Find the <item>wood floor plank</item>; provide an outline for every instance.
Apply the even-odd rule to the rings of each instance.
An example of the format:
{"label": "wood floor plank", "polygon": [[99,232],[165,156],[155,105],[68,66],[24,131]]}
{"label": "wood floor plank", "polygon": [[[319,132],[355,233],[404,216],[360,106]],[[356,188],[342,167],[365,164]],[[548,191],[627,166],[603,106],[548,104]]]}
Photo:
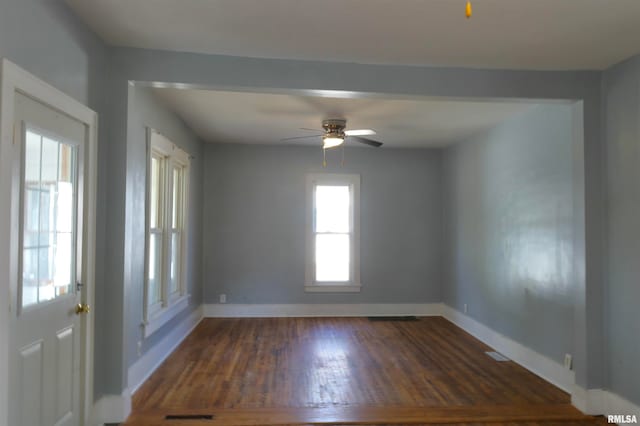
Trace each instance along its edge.
{"label": "wood floor plank", "polygon": [[[413,321],[370,321],[365,318],[285,318],[205,319],[138,391],[133,398],[133,414],[127,425],[180,424],[175,421],[162,423],[164,414],[216,412],[215,423],[190,420],[183,424],[255,425],[260,424],[320,424],[328,419],[335,424],[362,422],[357,424],[411,423],[416,424],[483,422],[571,420],[591,422],[570,406],[570,396],[513,362],[497,362],[485,354],[490,348],[440,316]],[[331,413],[339,413],[341,417],[327,417]]]}

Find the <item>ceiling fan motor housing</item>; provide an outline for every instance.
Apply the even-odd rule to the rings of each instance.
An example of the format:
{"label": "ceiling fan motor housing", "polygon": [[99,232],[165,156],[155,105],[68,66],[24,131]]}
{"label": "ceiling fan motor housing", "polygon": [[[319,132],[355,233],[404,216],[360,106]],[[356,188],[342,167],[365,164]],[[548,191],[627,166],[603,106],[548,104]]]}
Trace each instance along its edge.
{"label": "ceiling fan motor housing", "polygon": [[323,135],[323,138],[340,138],[344,139],[345,135],[344,130],[346,126],[346,120],[342,119],[330,119],[322,121],[322,126],[325,131],[325,135]]}

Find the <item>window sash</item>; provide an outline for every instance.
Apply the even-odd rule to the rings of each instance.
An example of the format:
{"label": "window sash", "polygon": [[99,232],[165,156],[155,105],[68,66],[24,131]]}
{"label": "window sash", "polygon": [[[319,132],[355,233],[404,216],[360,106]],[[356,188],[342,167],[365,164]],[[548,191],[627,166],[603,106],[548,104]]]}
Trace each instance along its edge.
{"label": "window sash", "polygon": [[[306,291],[317,291],[356,292],[360,290],[359,227],[359,191],[360,177],[356,175],[336,174],[307,174],[307,244],[305,286]],[[332,281],[318,281],[316,242],[320,235],[343,235],[348,236],[349,245],[348,266],[348,280]],[[348,227],[348,232],[340,231],[317,230],[317,199],[316,194],[317,188],[324,186],[335,186],[348,187],[349,194]]]}
{"label": "window sash", "polygon": [[[184,264],[186,254],[185,235],[187,208],[186,198],[189,163],[187,154],[172,144],[165,138],[150,130],[148,139],[147,198],[146,224],[147,229],[145,281],[144,292],[144,324],[148,325],[160,317],[171,317],[177,313],[176,308],[182,309],[186,295]],[[156,258],[152,260],[151,245],[152,237],[161,246],[156,252]],[[152,287],[152,274],[155,270],[156,286]],[[152,218],[158,219],[152,224]],[[153,192],[153,185],[158,187]],[[157,291],[159,285],[159,298]]]}
{"label": "window sash", "polygon": [[[353,281],[353,245],[354,247],[352,233],[322,232],[316,232],[314,238],[314,272],[313,278],[316,285],[325,285],[328,283],[347,285]],[[317,250],[318,244],[318,237],[327,235],[334,236],[347,236],[348,250],[346,262],[347,264],[347,276],[345,280],[337,279],[331,280],[318,278],[319,273],[318,266],[318,254]],[[326,274],[328,271],[322,271]],[[340,259],[344,261],[346,259]]]}
{"label": "window sash", "polygon": [[[182,263],[183,258],[182,239],[182,231],[175,229],[170,232],[171,254],[169,260],[169,267],[168,290],[170,298],[174,298],[182,293]],[[174,250],[174,243],[177,247],[177,250]]]}
{"label": "window sash", "polygon": [[[313,189],[313,196],[314,232],[321,232],[350,233],[353,229],[353,185],[349,184],[333,184],[315,183]],[[347,229],[345,230],[325,229],[327,230],[318,231],[318,224],[320,221],[320,215],[323,210],[318,204],[318,200],[319,196],[318,192],[319,188],[341,188],[346,189],[347,192],[348,204],[346,212],[347,216],[346,225]],[[329,225],[333,225],[335,228],[336,223],[324,223],[325,227],[324,229]],[[326,221],[327,217],[322,217]],[[339,223],[338,226],[340,228]]]}
{"label": "window sash", "polygon": [[[149,230],[148,247],[147,263],[146,292],[146,305],[149,306],[149,313],[152,313],[162,308],[163,304],[163,294],[162,290],[163,274],[163,265],[164,239],[164,231],[160,228],[153,228]],[[151,241],[155,239],[152,237],[159,237],[154,240],[161,245],[154,256],[155,263],[152,266],[151,262]],[[151,273],[152,269],[154,272],[154,277],[159,288],[159,294],[157,299],[151,295],[152,291],[151,286],[152,280]]]}
{"label": "window sash", "polygon": [[[347,285],[353,281],[353,227],[354,229],[353,204],[354,199],[353,192],[353,185],[348,183],[332,183],[316,182],[313,186],[313,226],[314,240],[313,249],[313,283],[317,285],[326,285],[326,283],[333,283],[341,285]],[[318,280],[318,258],[317,247],[318,235],[347,235],[349,238],[348,271],[348,275],[346,280]],[[319,187],[346,187],[348,192],[349,202],[349,206],[347,211],[348,219],[348,232],[317,231],[318,213],[318,201],[317,192]]]}
{"label": "window sash", "polygon": [[[164,173],[166,163],[166,159],[158,151],[152,150],[150,165],[151,172],[150,170],[149,181],[152,188],[148,188],[149,192],[149,212],[147,220],[149,227],[154,227],[158,228],[163,223],[164,209],[162,208],[164,201],[164,193],[163,189],[164,185]],[[155,160],[157,171],[157,176],[153,172],[153,166]],[[155,192],[153,186],[156,185]],[[157,178],[157,182],[153,181]]]}

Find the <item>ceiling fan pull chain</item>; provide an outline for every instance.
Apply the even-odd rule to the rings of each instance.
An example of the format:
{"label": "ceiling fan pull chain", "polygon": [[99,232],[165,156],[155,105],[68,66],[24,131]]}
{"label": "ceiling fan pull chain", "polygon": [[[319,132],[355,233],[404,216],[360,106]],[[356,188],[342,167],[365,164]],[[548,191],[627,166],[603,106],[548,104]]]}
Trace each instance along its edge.
{"label": "ceiling fan pull chain", "polygon": [[323,153],[323,168],[326,168],[327,167],[326,156],[326,149],[324,148],[322,149]]}
{"label": "ceiling fan pull chain", "polygon": [[469,0],[467,0],[466,8],[465,10],[465,14],[467,19],[471,18],[472,14],[472,8],[471,1]]}

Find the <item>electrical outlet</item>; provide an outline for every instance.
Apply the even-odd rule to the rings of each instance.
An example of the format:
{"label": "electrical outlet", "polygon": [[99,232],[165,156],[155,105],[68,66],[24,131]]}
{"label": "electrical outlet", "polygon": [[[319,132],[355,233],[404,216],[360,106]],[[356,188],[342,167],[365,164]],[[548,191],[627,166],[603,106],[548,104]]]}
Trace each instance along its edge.
{"label": "electrical outlet", "polygon": [[466,304],[463,305],[464,312],[465,314],[468,313],[468,305]]}
{"label": "electrical outlet", "polygon": [[219,302],[223,304],[226,303],[226,294],[220,294],[219,298]]}
{"label": "electrical outlet", "polygon": [[572,370],[572,355],[568,354],[565,354],[564,363],[564,367],[567,369]]}
{"label": "electrical outlet", "polygon": [[138,356],[141,356],[142,354],[142,341],[138,341],[137,344],[137,352]]}

